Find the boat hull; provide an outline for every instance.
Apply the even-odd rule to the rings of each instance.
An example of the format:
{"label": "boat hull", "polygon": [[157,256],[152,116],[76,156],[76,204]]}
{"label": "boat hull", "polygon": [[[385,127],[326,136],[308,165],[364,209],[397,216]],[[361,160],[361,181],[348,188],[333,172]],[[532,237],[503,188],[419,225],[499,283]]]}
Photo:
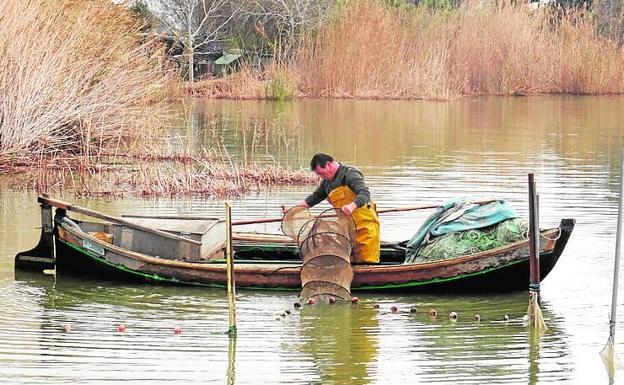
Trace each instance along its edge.
{"label": "boat hull", "polygon": [[[528,240],[502,248],[454,259],[421,264],[367,265],[355,265],[351,290],[356,291],[401,291],[414,292],[498,291],[526,289],[529,275],[528,252]],[[226,272],[225,263],[192,263],[159,258],[137,253],[98,241],[69,227],[57,225],[55,241],[56,247],[56,266],[58,274],[95,274],[110,278],[138,280],[148,282],[223,287],[226,283]],[[300,274],[301,265],[293,261],[240,261],[235,266],[237,287],[270,290],[301,290]],[[540,271],[543,280],[551,272],[564,249],[576,222],[571,219],[563,219],[559,228],[544,231],[545,239],[540,249]],[[274,244],[266,247],[275,249]]]}

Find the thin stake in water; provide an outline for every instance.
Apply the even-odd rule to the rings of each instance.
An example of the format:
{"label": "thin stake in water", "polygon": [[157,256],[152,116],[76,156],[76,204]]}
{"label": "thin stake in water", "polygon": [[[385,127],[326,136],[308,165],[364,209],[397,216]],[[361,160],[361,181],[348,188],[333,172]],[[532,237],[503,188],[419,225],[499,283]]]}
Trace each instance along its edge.
{"label": "thin stake in water", "polygon": [[536,185],[533,173],[528,174],[529,204],[529,256],[530,276],[529,293],[530,297],[527,312],[529,319],[529,324],[539,333],[543,332],[547,330],[539,305],[540,283],[539,254],[540,250],[539,243],[540,232],[539,229],[538,206],[538,196],[536,192]]}
{"label": "thin stake in water", "polygon": [[229,312],[229,327],[227,333],[232,336],[237,334],[236,315],[236,298],[235,300],[236,292],[235,283],[234,260],[233,252],[232,233],[231,206],[229,201],[225,201],[226,217],[226,245],[225,249],[227,270],[227,288]]}
{"label": "thin stake in water", "polygon": [[624,206],[624,148],[622,148],[620,163],[620,185],[619,192],[618,215],[616,231],[616,238],[615,257],[613,279],[612,298],[612,302],[611,306],[609,338],[607,343],[601,352],[602,357],[611,378],[614,373],[621,365],[615,353],[614,347],[617,306],[619,271],[619,267],[621,247],[622,221]]}

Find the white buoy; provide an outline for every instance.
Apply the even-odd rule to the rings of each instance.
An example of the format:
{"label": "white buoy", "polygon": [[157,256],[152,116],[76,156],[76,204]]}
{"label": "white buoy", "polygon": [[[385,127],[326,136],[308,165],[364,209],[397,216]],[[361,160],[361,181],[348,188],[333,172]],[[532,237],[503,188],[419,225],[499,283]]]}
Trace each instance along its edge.
{"label": "white buoy", "polygon": [[523,325],[524,327],[528,326],[530,319],[529,315],[527,314],[525,314],[522,319]]}

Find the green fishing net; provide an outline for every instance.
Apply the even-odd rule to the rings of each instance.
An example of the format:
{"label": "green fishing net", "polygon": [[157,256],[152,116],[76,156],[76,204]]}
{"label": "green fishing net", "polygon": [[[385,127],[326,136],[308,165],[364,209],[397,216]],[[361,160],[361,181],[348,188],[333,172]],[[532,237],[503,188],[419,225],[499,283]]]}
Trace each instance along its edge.
{"label": "green fishing net", "polygon": [[434,238],[425,246],[420,248],[414,262],[418,263],[442,260],[476,253],[508,245],[528,238],[528,222],[518,218],[503,221],[495,225],[483,228],[452,233],[439,236]]}

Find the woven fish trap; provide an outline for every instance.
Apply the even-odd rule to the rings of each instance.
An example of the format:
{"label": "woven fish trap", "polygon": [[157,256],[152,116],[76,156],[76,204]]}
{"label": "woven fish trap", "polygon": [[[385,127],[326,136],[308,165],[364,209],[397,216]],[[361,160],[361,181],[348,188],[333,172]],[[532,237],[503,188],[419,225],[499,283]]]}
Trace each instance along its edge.
{"label": "woven fish trap", "polygon": [[[350,259],[356,232],[355,223],[351,216],[345,215],[339,210],[329,209],[317,217],[302,224],[297,237],[300,253],[303,263],[300,275],[302,284],[301,298],[305,300],[312,297],[327,297],[331,296],[346,300],[350,299],[350,287],[353,276],[353,271],[350,263]],[[287,224],[288,229],[293,225]]]}
{"label": "woven fish trap", "polygon": [[304,206],[295,206],[287,211],[282,218],[281,227],[282,232],[287,236],[296,241],[298,241],[300,233],[307,234],[312,228],[315,219],[308,208]]}
{"label": "woven fish trap", "polygon": [[350,260],[356,233],[355,223],[352,217],[336,209],[328,209],[315,218],[306,207],[296,206],[285,213],[282,219],[282,232],[297,242],[303,263],[301,270],[301,292],[299,296],[305,300],[312,297],[327,297],[331,296],[346,300],[351,299],[351,282],[353,278],[353,271]]}
{"label": "woven fish trap", "polygon": [[301,245],[303,263],[300,275],[302,285],[301,298],[306,299],[315,296],[319,297],[332,296],[346,300],[350,299],[350,287],[353,277],[353,271],[350,262],[350,256],[352,245],[348,239],[336,233],[317,233],[306,238]]}

